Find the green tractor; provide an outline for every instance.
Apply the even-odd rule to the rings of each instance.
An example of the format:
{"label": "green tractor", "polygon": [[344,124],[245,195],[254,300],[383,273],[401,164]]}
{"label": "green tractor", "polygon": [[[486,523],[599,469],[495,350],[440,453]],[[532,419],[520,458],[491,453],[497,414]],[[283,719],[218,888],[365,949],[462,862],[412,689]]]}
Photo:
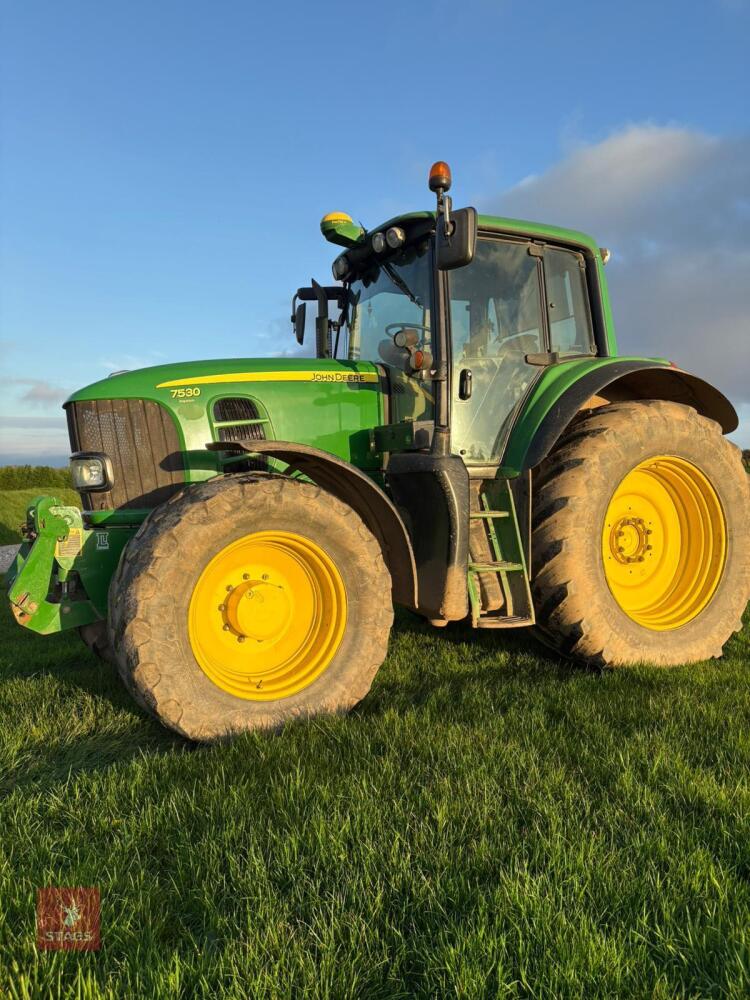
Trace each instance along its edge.
{"label": "green tractor", "polygon": [[323,236],[338,247],[331,286],[314,282],[294,295],[292,322],[299,344],[314,327],[315,357],[212,360],[119,373],[75,393],[65,404],[72,448],[71,468],[83,510],[39,497],[28,510],[25,541],[10,573],[9,599],[18,624],[44,635],[75,627],[89,646],[113,662],[136,700],[166,725],[191,739],[210,740],[248,729],[278,727],[287,720],[349,709],[365,696],[386,654],[395,602],[440,626],[463,620],[480,630],[528,627],[561,657],[599,666],[687,663],[717,656],[740,623],[749,595],[748,480],[739,451],[722,436],[738,426],[734,407],[717,389],[667,360],[619,356],[603,267],[609,254],[583,233],[451,208],[449,168],[438,162],[429,173],[437,210],[404,214],[367,233],[341,212],[322,219]]}

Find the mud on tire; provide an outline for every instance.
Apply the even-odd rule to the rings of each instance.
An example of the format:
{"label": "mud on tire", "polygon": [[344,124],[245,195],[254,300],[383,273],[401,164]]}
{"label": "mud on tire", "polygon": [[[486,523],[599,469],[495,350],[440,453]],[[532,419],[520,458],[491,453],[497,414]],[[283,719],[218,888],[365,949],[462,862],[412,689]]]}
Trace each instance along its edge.
{"label": "mud on tire", "polygon": [[[601,665],[618,665],[644,661],[662,665],[683,664],[720,656],[727,639],[742,626],[742,616],[750,596],[750,547],[747,528],[750,521],[750,479],[742,466],[740,451],[723,437],[718,425],[684,404],[645,400],[610,404],[584,413],[575,421],[536,473],[534,484],[533,551],[532,587],[540,639],[563,655]],[[694,619],[679,627],[663,631],[652,630],[636,622],[621,609],[607,585],[601,550],[601,539],[605,513],[614,489],[637,464],[664,454],[678,456],[702,470],[717,493],[725,519],[727,552],[723,572],[710,602]]]}
{"label": "mud on tire", "polygon": [[[353,510],[316,486],[280,476],[257,478],[252,473],[219,478],[189,487],[152,512],[125,549],[109,594],[109,632],[121,677],[135,700],[170,728],[191,739],[208,741],[249,729],[274,729],[291,719],[348,710],[364,698],[385,655],[393,616],[390,577],[376,539]],[[192,592],[205,566],[219,550],[250,533],[271,530],[290,531],[309,537],[331,557],[343,579],[347,600],[347,624],[337,652],[322,674],[296,694],[273,701],[255,701],[232,695],[212,682],[196,661],[188,635],[188,610]]]}

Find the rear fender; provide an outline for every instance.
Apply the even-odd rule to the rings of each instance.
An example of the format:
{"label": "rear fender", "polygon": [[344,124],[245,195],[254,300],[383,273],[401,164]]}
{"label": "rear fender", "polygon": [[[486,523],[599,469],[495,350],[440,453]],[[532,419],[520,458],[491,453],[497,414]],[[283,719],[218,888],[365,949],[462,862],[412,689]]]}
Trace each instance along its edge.
{"label": "rear fender", "polygon": [[576,378],[571,365],[572,380],[558,378],[563,365],[549,368],[514,424],[503,459],[503,471],[510,476],[538,466],[550,453],[574,417],[583,409],[616,401],[644,399],[662,399],[689,405],[721,426],[724,433],[729,433],[738,427],[738,417],[730,401],[717,389],[704,380],[664,362],[633,359],[613,359],[587,366]]}

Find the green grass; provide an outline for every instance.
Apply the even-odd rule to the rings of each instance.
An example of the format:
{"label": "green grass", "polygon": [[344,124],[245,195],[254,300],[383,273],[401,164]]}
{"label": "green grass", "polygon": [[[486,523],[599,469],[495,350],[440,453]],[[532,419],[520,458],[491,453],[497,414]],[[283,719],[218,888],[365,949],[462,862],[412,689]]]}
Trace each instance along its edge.
{"label": "green grass", "polygon": [[[747,997],[750,992],[750,630],[733,639],[722,662],[670,670],[640,669],[601,674],[566,669],[522,636],[431,629],[403,614],[393,636],[390,654],[367,700],[349,717],[293,724],[277,736],[247,735],[230,744],[201,749],[183,743],[136,709],[108,668],[92,658],[74,635],[40,639],[17,628],[0,608],[0,992],[10,996],[407,998],[412,997]],[[37,952],[34,943],[34,890],[43,885],[99,885],[102,895],[102,951],[95,953]]]}
{"label": "green grass", "polygon": [[21,489],[0,490],[0,545],[13,544],[21,541],[20,525],[26,521],[26,510],[29,504],[38,496],[47,495],[55,496],[64,504],[80,507],[80,499],[77,493],[70,489],[57,486],[38,486]]}

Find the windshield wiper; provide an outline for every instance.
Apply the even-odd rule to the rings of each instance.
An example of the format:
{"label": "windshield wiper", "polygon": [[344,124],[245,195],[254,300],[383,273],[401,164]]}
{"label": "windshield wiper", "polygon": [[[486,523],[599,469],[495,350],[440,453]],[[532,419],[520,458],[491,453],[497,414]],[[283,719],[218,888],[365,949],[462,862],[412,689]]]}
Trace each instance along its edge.
{"label": "windshield wiper", "polygon": [[419,298],[414,294],[403,279],[393,268],[391,264],[383,262],[381,266],[389,276],[391,280],[403,293],[407,295],[411,302],[423,309],[423,304]]}

